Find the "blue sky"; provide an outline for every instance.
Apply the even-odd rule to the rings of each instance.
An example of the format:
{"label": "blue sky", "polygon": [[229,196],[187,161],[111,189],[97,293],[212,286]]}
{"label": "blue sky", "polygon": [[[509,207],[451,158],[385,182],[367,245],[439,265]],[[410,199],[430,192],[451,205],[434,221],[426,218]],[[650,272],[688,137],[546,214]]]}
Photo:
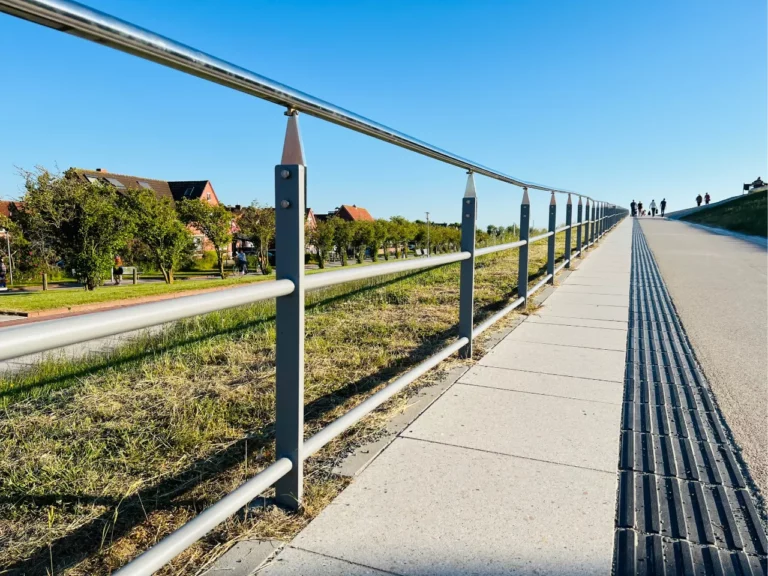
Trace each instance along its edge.
{"label": "blue sky", "polygon": [[[523,179],[566,188],[617,203],[666,197],[671,209],[690,205],[697,192],[709,191],[715,200],[738,193],[743,182],[768,178],[766,132],[766,3],[762,0],[654,0],[646,2],[586,1],[339,1],[89,0],[89,5],[270,77],[471,159]],[[22,193],[17,168],[78,166],[170,180],[209,179],[226,204],[273,201],[273,166],[279,161],[286,119],[280,107],[92,43],[0,14],[0,197],[11,198]],[[429,210],[434,221],[458,221],[465,178],[464,171],[303,115],[301,121],[309,174],[309,205],[322,212],[344,203],[366,206],[375,217],[404,216],[417,219]],[[479,224],[509,224],[519,219],[520,189],[478,176]],[[543,192],[531,192],[535,225],[543,225],[549,198]]]}

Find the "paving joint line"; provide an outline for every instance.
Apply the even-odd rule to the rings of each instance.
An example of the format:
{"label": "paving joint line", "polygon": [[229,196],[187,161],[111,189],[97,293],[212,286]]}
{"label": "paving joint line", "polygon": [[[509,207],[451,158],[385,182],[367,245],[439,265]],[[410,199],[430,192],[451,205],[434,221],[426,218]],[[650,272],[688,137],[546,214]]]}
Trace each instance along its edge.
{"label": "paving joint line", "polygon": [[[348,560],[327,554],[318,552],[297,546],[290,544],[284,548],[290,548],[304,552],[349,564],[372,570],[385,574],[389,574],[395,576],[406,576],[406,575],[399,573],[356,562]],[[278,556],[275,558],[279,558],[279,554]]]}
{"label": "paving joint line", "polygon": [[501,366],[497,366],[485,364],[478,364],[475,366],[482,367],[493,368],[495,369],[529,373],[534,374],[540,374],[570,378],[610,383],[623,385],[623,380],[610,380],[586,377],[552,373],[539,371],[527,370],[516,368],[512,368]]}
{"label": "paving joint line", "polygon": [[577,469],[591,471],[615,476],[616,472],[583,466],[558,462],[519,455],[466,446],[462,445],[410,436],[399,436],[403,439],[450,447],[465,450],[495,455],[511,458],[521,459],[531,461]]}
{"label": "paving joint line", "polygon": [[520,390],[505,388],[494,386],[462,382],[459,379],[455,384],[480,388],[496,390],[504,392],[541,396],[549,398],[554,398],[572,400],[582,402],[594,403],[615,406],[621,406],[623,402],[609,402],[597,400],[591,400],[569,396],[563,396],[538,392],[533,392],[524,390]]}

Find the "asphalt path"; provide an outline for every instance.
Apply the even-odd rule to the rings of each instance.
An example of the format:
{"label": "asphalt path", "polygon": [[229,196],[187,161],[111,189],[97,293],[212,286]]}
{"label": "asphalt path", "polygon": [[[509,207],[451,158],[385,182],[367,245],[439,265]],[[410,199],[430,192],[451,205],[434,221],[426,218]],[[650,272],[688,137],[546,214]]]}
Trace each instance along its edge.
{"label": "asphalt path", "polygon": [[641,225],[698,359],[710,384],[715,397],[753,478],[764,498],[768,499],[768,253],[765,248],[736,238],[713,233],[680,221],[642,218]]}

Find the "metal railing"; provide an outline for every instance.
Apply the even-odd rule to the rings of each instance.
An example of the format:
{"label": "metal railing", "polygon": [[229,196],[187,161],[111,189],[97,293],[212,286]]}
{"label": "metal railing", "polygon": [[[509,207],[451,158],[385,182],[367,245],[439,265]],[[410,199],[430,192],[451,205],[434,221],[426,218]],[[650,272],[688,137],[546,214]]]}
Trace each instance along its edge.
{"label": "metal railing", "polygon": [[[7,328],[0,333],[0,361],[265,300],[276,298],[276,458],[275,462],[118,571],[118,575],[147,575],[157,570],[268,488],[274,486],[276,503],[295,509],[302,504],[303,462],[401,390],[454,353],[470,358],[474,339],[513,310],[526,304],[529,297],[572,263],[627,214],[626,209],[579,194],[576,223],[572,222],[572,192],[521,180],[470,161],[301,92],[85,6],[65,0],[0,0],[0,11],[119,49],[287,107],[289,115],[282,161],[275,169],[276,246],[280,248],[275,281],[67,318]],[[301,111],[469,171],[461,208],[461,247],[459,253],[304,276],[306,170],[297,115]],[[457,339],[309,438],[304,440],[304,301],[306,291],[363,279],[442,266],[460,261],[459,325]],[[476,249],[477,200],[474,178],[476,173],[523,188],[519,241]],[[475,326],[474,321],[474,278],[476,257],[519,248],[518,299]],[[531,238],[529,188],[551,192],[548,232]],[[547,274],[529,289],[529,245],[543,239],[547,239]],[[556,229],[556,193],[567,194],[565,226]],[[565,232],[564,260],[555,268],[555,235]],[[576,251],[572,253],[572,231],[576,229]]]}

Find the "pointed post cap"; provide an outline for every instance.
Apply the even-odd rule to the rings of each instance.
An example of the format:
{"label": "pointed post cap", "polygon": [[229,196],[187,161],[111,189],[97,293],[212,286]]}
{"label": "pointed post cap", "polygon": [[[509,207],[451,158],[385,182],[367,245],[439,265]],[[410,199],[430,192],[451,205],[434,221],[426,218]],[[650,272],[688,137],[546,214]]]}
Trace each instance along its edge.
{"label": "pointed post cap", "polygon": [[294,110],[290,110],[286,113],[288,119],[282,155],[281,164],[286,165],[296,164],[297,165],[305,165],[304,151],[299,128],[298,117],[298,112]]}
{"label": "pointed post cap", "polygon": [[551,192],[550,206],[555,206],[556,204],[556,200],[554,191]]}
{"label": "pointed post cap", "polygon": [[522,199],[521,204],[525,205],[529,205],[530,203],[528,192],[528,188],[527,187],[523,187],[524,192],[523,195]]}
{"label": "pointed post cap", "polygon": [[476,198],[476,191],[474,179],[473,172],[469,171],[466,185],[464,197],[467,198]]}
{"label": "pointed post cap", "polygon": [[568,193],[567,200],[567,205],[572,205],[572,198],[570,193]]}
{"label": "pointed post cap", "polygon": [[582,204],[582,198],[583,197],[579,196],[578,203],[579,206],[583,205]]}

